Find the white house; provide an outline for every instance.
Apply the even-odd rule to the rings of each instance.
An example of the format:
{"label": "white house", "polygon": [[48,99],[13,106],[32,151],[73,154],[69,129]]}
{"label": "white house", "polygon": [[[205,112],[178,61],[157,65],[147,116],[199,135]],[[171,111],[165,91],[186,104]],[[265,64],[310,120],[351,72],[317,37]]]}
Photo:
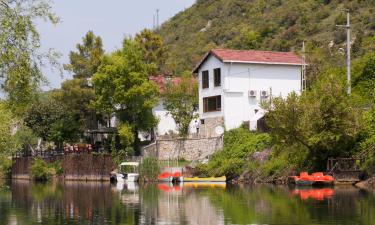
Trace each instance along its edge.
{"label": "white house", "polygon": [[291,52],[280,52],[245,50],[214,49],[207,53],[193,71],[199,77],[199,110],[201,122],[201,134],[209,136],[215,136],[215,128],[221,126],[228,130],[239,127],[245,122],[249,122],[252,129],[256,129],[256,122],[259,118],[263,117],[264,113],[260,106],[261,101],[270,97],[270,95],[286,97],[289,93],[294,92],[300,93],[301,87],[302,58]]}

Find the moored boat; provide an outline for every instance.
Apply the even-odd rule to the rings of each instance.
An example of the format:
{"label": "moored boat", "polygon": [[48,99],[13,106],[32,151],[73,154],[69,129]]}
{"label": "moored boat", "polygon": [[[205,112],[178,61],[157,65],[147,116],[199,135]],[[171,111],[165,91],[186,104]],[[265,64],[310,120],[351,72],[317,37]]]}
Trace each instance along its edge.
{"label": "moored boat", "polygon": [[318,186],[333,185],[334,183],[334,179],[333,177],[329,175],[325,175],[321,172],[312,173],[312,175],[310,175],[306,172],[302,172],[301,171],[300,176],[292,176],[290,177],[297,186]]}
{"label": "moored boat", "polygon": [[226,177],[224,176],[220,177],[210,177],[206,178],[196,177],[188,178],[190,177],[181,177],[181,182],[226,182]]}
{"label": "moored boat", "polygon": [[173,174],[169,172],[164,172],[158,176],[158,181],[161,182],[173,182]]}
{"label": "moored boat", "polygon": [[[139,164],[138,162],[124,162],[120,164],[118,173],[116,173],[116,181],[119,182],[137,182],[139,178],[139,173],[138,175],[137,171]],[[129,171],[125,168],[132,168],[132,172],[127,172]]]}

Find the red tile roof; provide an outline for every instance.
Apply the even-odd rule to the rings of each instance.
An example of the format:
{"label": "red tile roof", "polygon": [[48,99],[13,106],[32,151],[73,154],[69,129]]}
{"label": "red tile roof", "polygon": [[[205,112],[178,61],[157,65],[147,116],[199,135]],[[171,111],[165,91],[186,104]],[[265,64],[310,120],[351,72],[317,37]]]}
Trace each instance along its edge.
{"label": "red tile roof", "polygon": [[160,75],[154,75],[149,77],[149,81],[150,80],[154,81],[159,88],[160,93],[164,93],[166,89],[166,85],[168,81],[168,78],[174,84],[179,84],[181,82],[181,78],[179,77],[175,77],[169,76],[162,74],[158,74]]}
{"label": "red tile roof", "polygon": [[242,50],[220,49],[214,49],[207,53],[202,60],[196,67],[193,72],[197,72],[200,67],[211,54],[213,55],[223,62],[245,63],[268,64],[291,65],[302,65],[302,58],[296,54],[292,52],[279,52],[269,51],[247,50]]}

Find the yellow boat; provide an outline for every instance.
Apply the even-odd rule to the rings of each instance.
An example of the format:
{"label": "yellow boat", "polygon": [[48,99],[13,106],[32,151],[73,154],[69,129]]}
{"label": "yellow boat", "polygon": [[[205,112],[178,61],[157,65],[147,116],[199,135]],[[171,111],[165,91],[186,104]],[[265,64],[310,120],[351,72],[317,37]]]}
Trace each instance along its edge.
{"label": "yellow boat", "polygon": [[221,176],[223,177],[211,177],[207,178],[193,177],[194,178],[182,177],[180,178],[182,182],[226,182],[226,176]]}

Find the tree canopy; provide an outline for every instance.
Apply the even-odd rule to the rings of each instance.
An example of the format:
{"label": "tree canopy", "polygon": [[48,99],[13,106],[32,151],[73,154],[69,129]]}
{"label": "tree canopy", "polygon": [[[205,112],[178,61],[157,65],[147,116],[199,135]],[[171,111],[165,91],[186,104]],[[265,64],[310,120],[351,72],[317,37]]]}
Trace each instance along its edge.
{"label": "tree canopy", "polygon": [[90,30],[82,39],[82,44],[78,43],[76,46],[78,52],[70,51],[70,63],[63,65],[65,69],[73,73],[73,79],[68,80],[63,82],[61,88],[54,92],[54,97],[68,108],[73,114],[80,126],[82,131],[90,129],[96,129],[97,125],[97,114],[91,104],[95,99],[94,89],[92,85],[92,78],[99,68],[104,52],[101,38],[97,36]]}
{"label": "tree canopy", "polygon": [[[103,59],[102,64],[93,78],[95,89],[96,99],[94,104],[97,109],[109,116],[115,114],[120,122],[119,130],[121,134],[127,134],[122,136],[123,143],[127,145],[132,144],[133,140],[137,140],[138,136],[138,131],[149,131],[158,123],[152,112],[152,108],[157,102],[158,91],[156,87],[148,78],[150,73],[156,66],[145,62],[142,48],[137,42],[131,39],[125,39],[123,43],[123,48],[109,55],[105,55]],[[133,137],[127,136],[131,133]]]}
{"label": "tree canopy", "polygon": [[35,93],[38,89],[40,84],[45,81],[40,68],[47,62],[55,64],[57,54],[52,51],[45,53],[40,50],[40,37],[35,25],[35,20],[42,19],[48,21],[54,24],[58,22],[58,18],[51,12],[50,2],[46,0],[0,0],[0,76],[2,80],[1,87],[5,93],[13,110],[20,113],[33,98]]}

